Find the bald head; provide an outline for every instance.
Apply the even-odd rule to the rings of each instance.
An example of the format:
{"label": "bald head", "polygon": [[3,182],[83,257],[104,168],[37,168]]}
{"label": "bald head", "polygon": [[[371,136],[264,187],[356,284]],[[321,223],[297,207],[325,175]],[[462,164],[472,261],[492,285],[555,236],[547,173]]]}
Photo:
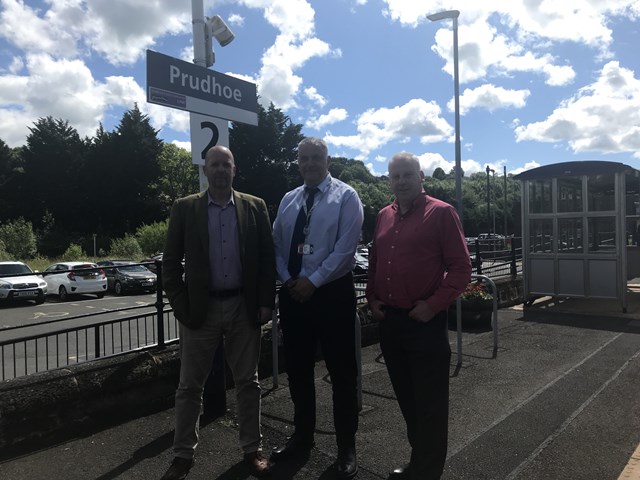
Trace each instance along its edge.
{"label": "bald head", "polygon": [[216,145],[208,150],[205,157],[205,164],[203,167],[203,172],[207,178],[209,185],[209,190],[213,198],[223,198],[229,195],[231,191],[233,178],[235,174],[235,164],[233,155],[229,148],[221,145]]}
{"label": "bald head", "polygon": [[420,163],[417,156],[408,152],[401,152],[394,155],[388,165],[390,183],[391,189],[401,207],[404,211],[408,210],[411,206],[416,198],[421,194],[423,186],[424,175],[420,167]]}

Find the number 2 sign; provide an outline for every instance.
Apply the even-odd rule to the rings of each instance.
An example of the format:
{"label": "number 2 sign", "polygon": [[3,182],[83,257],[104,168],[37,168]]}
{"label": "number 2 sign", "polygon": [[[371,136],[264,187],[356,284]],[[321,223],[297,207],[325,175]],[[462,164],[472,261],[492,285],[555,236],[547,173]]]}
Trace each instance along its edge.
{"label": "number 2 sign", "polygon": [[192,163],[199,165],[204,165],[204,159],[207,151],[212,147],[216,145],[229,146],[229,141],[228,120],[203,115],[191,112],[190,115],[190,135],[191,141]]}

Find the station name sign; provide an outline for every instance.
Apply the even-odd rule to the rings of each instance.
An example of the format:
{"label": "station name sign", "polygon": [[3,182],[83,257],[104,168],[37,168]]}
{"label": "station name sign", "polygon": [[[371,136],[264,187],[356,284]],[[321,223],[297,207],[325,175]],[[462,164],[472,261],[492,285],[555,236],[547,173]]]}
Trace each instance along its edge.
{"label": "station name sign", "polygon": [[159,53],[147,49],[147,102],[238,122],[254,125],[258,125],[256,85],[252,83]]}

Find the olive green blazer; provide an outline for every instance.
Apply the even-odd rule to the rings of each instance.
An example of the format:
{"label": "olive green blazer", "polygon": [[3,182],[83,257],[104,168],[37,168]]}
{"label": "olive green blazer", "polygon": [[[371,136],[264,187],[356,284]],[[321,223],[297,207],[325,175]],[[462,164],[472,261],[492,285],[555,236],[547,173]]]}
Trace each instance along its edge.
{"label": "olive green blazer", "polygon": [[[207,190],[175,201],[171,211],[163,256],[162,271],[162,284],[177,319],[187,327],[198,328],[203,322],[206,316],[210,292],[208,214],[208,199]],[[261,306],[274,308],[276,275],[274,247],[270,222],[265,202],[258,197],[234,191],[233,193],[238,223],[243,286],[243,292],[249,316],[258,320],[258,310]]]}

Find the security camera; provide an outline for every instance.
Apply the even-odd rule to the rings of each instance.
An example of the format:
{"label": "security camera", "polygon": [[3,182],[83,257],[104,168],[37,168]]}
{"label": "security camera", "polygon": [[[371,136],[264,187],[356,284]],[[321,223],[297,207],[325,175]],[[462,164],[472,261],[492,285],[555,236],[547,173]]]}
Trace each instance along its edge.
{"label": "security camera", "polygon": [[211,36],[215,37],[219,44],[223,47],[229,44],[235,37],[233,33],[225,23],[220,16],[216,15],[212,17],[207,19],[206,23],[207,27],[207,33]]}

